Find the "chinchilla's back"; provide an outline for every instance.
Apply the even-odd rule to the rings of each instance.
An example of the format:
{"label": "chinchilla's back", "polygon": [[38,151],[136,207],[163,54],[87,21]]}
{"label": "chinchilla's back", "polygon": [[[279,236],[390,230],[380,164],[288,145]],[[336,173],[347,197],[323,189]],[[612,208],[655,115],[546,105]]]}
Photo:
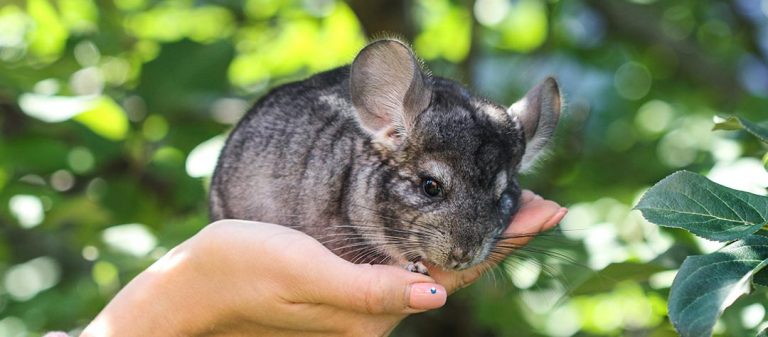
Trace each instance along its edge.
{"label": "chinchilla's back", "polygon": [[[355,122],[348,92],[348,67],[343,67],[316,75],[306,80],[276,88],[254,106],[232,132],[221,154],[211,186],[211,216],[213,220],[228,218],[244,219],[276,223],[296,227],[300,224],[320,223],[332,225],[338,222],[341,215],[343,189],[349,184],[353,147],[365,138]],[[311,233],[311,228],[299,228]]]}

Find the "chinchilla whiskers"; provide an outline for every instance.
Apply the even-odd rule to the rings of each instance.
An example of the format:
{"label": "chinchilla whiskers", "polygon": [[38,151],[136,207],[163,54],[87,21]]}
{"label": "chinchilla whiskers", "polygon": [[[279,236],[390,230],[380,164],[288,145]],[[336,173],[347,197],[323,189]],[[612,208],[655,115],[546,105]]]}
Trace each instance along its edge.
{"label": "chinchilla whiskers", "polygon": [[367,229],[382,231],[386,230],[390,232],[406,234],[416,234],[420,233],[410,229],[400,228],[389,228],[383,229],[380,225],[376,225],[354,224],[352,225],[334,225],[329,227],[337,228],[352,229],[354,230]]}
{"label": "chinchilla whiskers", "polygon": [[[494,278],[495,283],[497,273],[502,280],[509,279],[510,276],[508,272],[511,266],[516,266],[514,268],[530,268],[532,267],[521,260],[516,259],[515,256],[504,257],[493,259],[488,259],[486,262],[487,267],[484,273],[492,273]],[[559,270],[552,266],[547,265],[535,259],[531,259],[529,260],[539,266],[541,272],[556,280],[559,284],[564,285],[569,283],[563,274]]]}
{"label": "chinchilla whiskers", "polygon": [[378,225],[362,225],[354,224],[352,225],[335,225],[330,227],[342,229],[351,229],[360,234],[364,234],[379,235],[377,233],[384,231],[389,232],[392,234],[402,234],[402,239],[412,236],[423,238],[426,240],[440,240],[443,238],[432,230],[419,231],[411,228],[390,228],[382,229],[382,227]]}
{"label": "chinchilla whiskers", "polygon": [[572,258],[561,253],[553,252],[549,250],[537,249],[530,247],[520,247],[512,253],[508,255],[498,251],[490,254],[487,260],[493,263],[498,263],[499,266],[505,269],[509,266],[516,266],[526,268],[532,267],[527,263],[532,263],[536,264],[541,272],[557,281],[564,291],[561,301],[567,298],[566,296],[570,294],[575,288],[573,288],[570,281],[560,268],[546,263],[540,260],[541,255],[554,258],[557,260],[567,262],[568,265],[576,266],[588,271],[593,274],[597,273],[590,268],[576,261]]}
{"label": "chinchilla whiskers", "polygon": [[[378,248],[386,247],[390,247],[395,248],[400,251],[409,252],[414,252],[421,247],[415,244],[414,245],[385,243],[379,243],[375,246],[369,244],[361,245],[354,245],[349,247],[358,247],[350,251],[344,251],[342,255],[347,256],[354,254],[351,258],[347,259],[353,263],[357,263],[363,260],[372,255],[386,255]],[[386,263],[386,260],[382,261]]]}
{"label": "chinchilla whiskers", "polygon": [[[357,247],[374,246],[391,246],[395,247],[397,246],[408,247],[412,246],[417,247],[420,245],[418,242],[400,242],[394,243],[390,241],[384,240],[385,241],[377,240],[371,240],[369,241],[359,242],[355,242],[338,247],[337,249],[341,250],[346,249]],[[326,244],[325,241],[321,243]]]}
{"label": "chinchilla whiskers", "polygon": [[399,222],[421,227],[421,228],[432,229],[428,224],[424,223],[420,223],[400,218],[396,218],[384,215],[378,210],[365,206],[354,203],[350,203],[350,207],[351,206],[371,212],[375,216],[381,219],[385,219]]}
{"label": "chinchilla whiskers", "polygon": [[328,240],[332,240],[339,241],[357,239],[366,239],[366,241],[374,241],[382,239],[390,239],[396,241],[415,241],[411,239],[416,233],[403,232],[403,234],[409,234],[404,236],[390,235],[372,232],[360,231],[358,232],[340,232],[328,233],[318,237],[318,241],[325,243],[329,243],[333,241],[325,241]]}
{"label": "chinchilla whiskers", "polygon": [[393,235],[382,234],[369,232],[350,232],[348,233],[330,233],[324,234],[318,238],[319,240],[326,239],[351,239],[364,237],[369,238],[388,238],[402,240],[408,240],[408,237],[397,236]]}
{"label": "chinchilla whiskers", "polygon": [[[435,233],[434,234],[434,230],[426,231],[417,231],[412,229],[400,228],[389,228],[384,230],[395,234],[404,234],[404,237],[412,235],[413,236],[430,238],[435,239],[441,239],[441,236]],[[381,226],[373,225],[356,225],[335,225],[331,227],[335,228],[352,229],[358,231],[358,233],[365,233],[361,230],[384,231],[382,228]]]}
{"label": "chinchilla whiskers", "polygon": [[575,265],[587,268],[589,268],[581,264],[573,258],[562,253],[546,249],[536,248],[529,245],[518,245],[505,242],[499,242],[491,251],[491,253],[504,254],[507,249],[513,249],[513,252],[519,252],[523,251],[536,253],[549,257],[553,258]]}
{"label": "chinchilla whiskers", "polygon": [[[553,279],[565,290],[567,294],[571,292],[573,288],[570,281],[562,271],[554,266],[548,265],[538,260],[534,257],[530,255],[523,254],[529,261],[534,263],[539,266],[541,272]],[[503,264],[508,264],[517,263],[521,266],[525,268],[530,266],[524,263],[522,260],[518,261],[516,256],[512,256],[511,258],[504,261]]]}
{"label": "chinchilla whiskers", "polygon": [[[393,242],[386,240],[370,240],[372,241],[360,242],[356,242],[341,246],[336,249],[343,251],[350,248],[362,249],[370,247],[375,247],[373,248],[382,247],[405,248],[409,249],[413,247],[414,248],[420,247],[419,242]],[[347,251],[346,253],[353,252],[356,250],[351,251]]]}

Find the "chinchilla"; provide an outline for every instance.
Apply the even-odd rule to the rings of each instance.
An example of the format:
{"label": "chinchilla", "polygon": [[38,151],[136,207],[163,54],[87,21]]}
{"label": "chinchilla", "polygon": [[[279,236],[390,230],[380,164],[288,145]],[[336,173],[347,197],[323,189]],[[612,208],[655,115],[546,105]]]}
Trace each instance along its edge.
{"label": "chinchilla", "polygon": [[518,210],[521,191],[516,178],[519,172],[529,168],[553,134],[560,115],[561,101],[558,85],[554,79],[548,78],[528,92],[524,98],[507,108],[475,95],[456,82],[426,73],[408,46],[397,40],[385,39],[370,43],[357,55],[352,64],[312,76],[305,80],[280,86],[259,100],[232,131],[221,153],[210,190],[210,212],[213,220],[228,218],[252,220],[285,225],[302,231],[316,238],[339,256],[356,263],[394,264],[425,273],[423,260],[447,269],[461,270],[484,262],[493,251],[512,215]]}

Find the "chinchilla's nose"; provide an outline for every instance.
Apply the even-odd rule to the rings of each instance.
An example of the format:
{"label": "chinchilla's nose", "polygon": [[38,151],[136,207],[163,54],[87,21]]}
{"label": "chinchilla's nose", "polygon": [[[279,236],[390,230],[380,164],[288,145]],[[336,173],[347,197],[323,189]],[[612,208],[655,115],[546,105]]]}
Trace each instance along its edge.
{"label": "chinchilla's nose", "polygon": [[462,248],[457,246],[453,248],[449,255],[448,260],[447,267],[452,269],[459,270],[467,268],[473,260],[473,254],[467,249]]}

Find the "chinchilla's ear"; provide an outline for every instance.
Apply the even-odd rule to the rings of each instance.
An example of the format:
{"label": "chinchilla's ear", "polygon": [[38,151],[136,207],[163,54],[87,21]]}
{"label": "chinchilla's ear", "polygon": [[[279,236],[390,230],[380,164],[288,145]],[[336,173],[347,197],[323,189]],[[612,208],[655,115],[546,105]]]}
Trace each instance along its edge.
{"label": "chinchilla's ear", "polygon": [[525,172],[533,166],[537,158],[543,152],[542,150],[553,135],[558,122],[562,106],[561,95],[560,96],[559,86],[554,78],[549,77],[529,91],[526,96],[512,105],[507,111],[512,117],[517,119],[523,130],[526,140],[526,148],[521,163],[521,171]]}
{"label": "chinchilla's ear", "polygon": [[409,48],[400,41],[387,39],[374,42],[365,47],[356,57],[351,67],[350,81],[351,99],[357,113],[358,120],[361,126],[372,135],[375,141],[392,148],[398,145],[403,137],[407,136],[414,124],[417,116],[428,107],[431,99],[431,91],[428,86],[427,77],[421,70],[419,63]]}

